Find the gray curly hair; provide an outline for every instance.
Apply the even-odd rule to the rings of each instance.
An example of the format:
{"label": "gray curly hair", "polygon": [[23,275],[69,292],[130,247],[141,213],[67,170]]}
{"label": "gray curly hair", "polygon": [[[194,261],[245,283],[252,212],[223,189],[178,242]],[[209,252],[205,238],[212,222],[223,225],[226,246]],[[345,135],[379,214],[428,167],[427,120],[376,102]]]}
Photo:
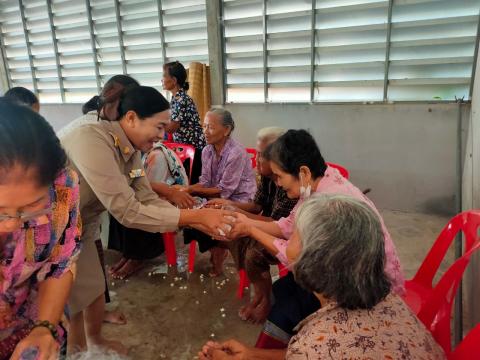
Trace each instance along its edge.
{"label": "gray curly hair", "polygon": [[296,217],[296,226],[302,245],[302,250],[294,266],[294,273],[296,281],[307,290],[321,294],[327,298],[334,300],[342,307],[350,309],[371,308],[383,299],[390,291],[391,284],[384,271],[385,257],[383,230],[378,216],[366,203],[345,195],[320,194],[312,196],[299,208]]}

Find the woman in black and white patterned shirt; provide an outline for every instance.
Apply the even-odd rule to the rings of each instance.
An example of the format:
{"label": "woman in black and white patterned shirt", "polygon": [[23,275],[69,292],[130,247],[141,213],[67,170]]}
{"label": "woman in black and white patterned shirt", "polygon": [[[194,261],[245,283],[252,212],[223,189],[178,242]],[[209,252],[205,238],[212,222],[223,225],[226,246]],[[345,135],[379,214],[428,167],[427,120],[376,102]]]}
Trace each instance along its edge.
{"label": "woman in black and white patterned shirt", "polygon": [[186,81],[187,77],[186,70],[182,64],[177,61],[165,64],[163,68],[163,76],[162,80],[163,88],[172,93],[172,98],[170,103],[171,111],[171,124],[167,127],[167,131],[173,135],[173,140],[177,143],[189,144],[195,147],[195,157],[192,172],[191,184],[197,183],[201,172],[201,153],[206,144],[198,112],[193,100],[187,93],[190,84]]}

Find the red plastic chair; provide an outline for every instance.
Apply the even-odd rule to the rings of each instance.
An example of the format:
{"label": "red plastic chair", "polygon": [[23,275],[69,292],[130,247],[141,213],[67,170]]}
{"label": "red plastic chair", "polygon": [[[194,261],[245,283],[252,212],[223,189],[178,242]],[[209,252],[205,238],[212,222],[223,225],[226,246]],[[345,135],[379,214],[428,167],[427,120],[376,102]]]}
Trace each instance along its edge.
{"label": "red plastic chair", "polygon": [[451,353],[451,329],[450,324],[454,300],[463,274],[470,261],[471,255],[480,249],[480,242],[476,242],[471,249],[458,259],[454,263],[446,272],[442,277],[425,303],[425,306],[421,308],[418,317],[430,331],[437,342],[443,349],[448,357]]}
{"label": "red plastic chair", "polygon": [[345,179],[349,179],[349,171],[344,167],[340,165],[334,163],[326,162],[327,166],[337,169],[340,173]]}
{"label": "red plastic chair", "polygon": [[471,210],[459,214],[452,218],[444,228],[423,261],[419,269],[413,278],[405,282],[406,292],[404,299],[417,315],[425,302],[427,297],[433,290],[433,279],[448,249],[459,231],[463,231],[465,238],[465,252],[470,250],[478,238],[477,230],[480,225],[480,210]]}
{"label": "red plastic chair", "polygon": [[195,155],[195,147],[191,145],[169,142],[163,142],[163,146],[164,145],[175,152],[182,162],[183,164],[188,158],[190,161],[189,172],[188,177],[190,181],[191,178],[193,166],[193,163]]}
{"label": "red plastic chair", "polygon": [[[195,153],[195,149],[192,145],[175,143],[169,142],[163,142],[164,145],[175,152],[181,161],[184,162],[188,159],[190,160],[189,181],[191,178],[193,164]],[[167,262],[168,266],[172,266],[176,265],[176,257],[177,259],[175,241],[176,232],[168,232],[163,234],[164,243]],[[191,248],[196,246],[196,242],[192,241],[190,245],[190,252],[192,251]],[[190,268],[190,256],[189,258],[189,270]]]}
{"label": "red plastic chair", "polygon": [[250,159],[252,164],[252,168],[255,169],[256,167],[256,163],[257,153],[256,149],[252,148],[246,148],[246,152],[250,155]]}
{"label": "red plastic chair", "polygon": [[[451,348],[450,341],[450,316],[453,302],[464,271],[470,259],[471,253],[479,248],[478,228],[480,227],[480,210],[471,210],[459,214],[452,218],[443,230],[428,253],[416,274],[413,278],[405,283],[406,292],[404,296],[405,301],[419,318],[432,333],[438,342],[444,349],[446,353],[450,353]],[[446,272],[435,286],[433,286],[433,279],[448,249],[459,231],[464,233],[464,244],[465,252]]]}
{"label": "red plastic chair", "polygon": [[475,355],[473,354],[480,354],[480,324],[475,327],[475,328],[471,330],[458,346],[456,347],[449,357],[450,360],[468,360],[472,359]]}

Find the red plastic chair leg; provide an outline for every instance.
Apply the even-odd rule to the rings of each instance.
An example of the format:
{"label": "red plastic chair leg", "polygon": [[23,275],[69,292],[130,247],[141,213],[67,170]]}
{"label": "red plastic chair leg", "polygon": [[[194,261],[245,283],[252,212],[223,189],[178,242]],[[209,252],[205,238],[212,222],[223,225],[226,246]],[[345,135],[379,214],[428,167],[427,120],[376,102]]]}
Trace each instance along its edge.
{"label": "red plastic chair leg", "polygon": [[238,299],[242,299],[244,294],[244,289],[248,287],[250,283],[247,275],[245,270],[244,269],[240,269],[238,273],[239,273],[239,285],[238,287],[236,296]]}
{"label": "red plastic chair leg", "polygon": [[283,277],[287,275],[289,271],[288,268],[283,265],[284,264],[279,263],[278,265],[279,275],[281,277]]}
{"label": "red plastic chair leg", "polygon": [[176,265],[176,256],[175,237],[175,233],[173,232],[168,232],[163,234],[163,238],[164,242],[166,257],[168,266],[172,266]]}
{"label": "red plastic chair leg", "polygon": [[194,240],[192,240],[189,247],[189,248],[188,269],[189,273],[193,273],[194,269],[195,260],[196,252],[196,241]]}

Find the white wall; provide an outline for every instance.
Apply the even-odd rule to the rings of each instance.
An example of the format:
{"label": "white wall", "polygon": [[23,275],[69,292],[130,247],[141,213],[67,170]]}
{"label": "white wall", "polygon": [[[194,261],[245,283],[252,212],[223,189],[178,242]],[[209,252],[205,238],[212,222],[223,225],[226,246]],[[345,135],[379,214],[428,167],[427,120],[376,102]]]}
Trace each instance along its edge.
{"label": "white wall", "polygon": [[[291,128],[302,128],[309,129],[317,140],[326,160],[344,165],[350,170],[352,182],[361,188],[373,188],[370,196],[380,207],[399,210],[450,214],[455,212],[456,157],[458,104],[429,104],[341,105],[259,104],[257,105],[226,105],[232,112],[237,125],[236,135],[247,146],[254,146],[255,133],[260,127],[275,125]],[[464,117],[469,116],[469,106],[462,112]]]}
{"label": "white wall", "polygon": [[75,119],[82,116],[81,108],[81,104],[42,104],[40,110],[40,114],[46,118],[54,128],[56,132],[65,125]]}
{"label": "white wall", "polygon": [[[279,104],[232,104],[225,106],[233,113],[237,126],[234,134],[246,147],[254,147],[256,131],[262,127],[275,125],[287,128],[302,128],[309,129],[318,141],[322,152],[326,159],[346,166],[350,171],[352,181],[361,188],[373,188],[369,196],[382,208],[410,211],[451,214],[455,212],[455,182],[458,105],[452,104],[337,105]],[[41,111],[57,130],[70,121],[81,115],[80,105],[43,105]]]}

